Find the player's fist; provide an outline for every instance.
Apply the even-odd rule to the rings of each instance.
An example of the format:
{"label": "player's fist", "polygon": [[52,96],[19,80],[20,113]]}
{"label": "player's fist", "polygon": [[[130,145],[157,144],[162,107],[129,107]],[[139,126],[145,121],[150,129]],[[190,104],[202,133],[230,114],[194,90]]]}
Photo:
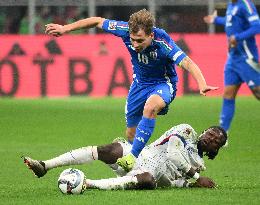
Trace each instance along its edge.
{"label": "player's fist", "polygon": [[64,27],[64,26],[57,24],[55,24],[51,23],[51,24],[44,25],[46,26],[45,33],[46,33],[53,36],[58,37],[64,34],[66,31]]}
{"label": "player's fist", "polygon": [[213,180],[207,177],[200,176],[193,185],[193,187],[197,187],[208,188],[216,188],[217,186]]}
{"label": "player's fist", "polygon": [[237,41],[234,35],[231,35],[228,40],[229,44],[229,48],[233,48],[237,46]]}
{"label": "player's fist", "polygon": [[217,11],[215,10],[212,15],[205,16],[203,19],[205,23],[210,24],[214,23],[214,21],[217,16]]}

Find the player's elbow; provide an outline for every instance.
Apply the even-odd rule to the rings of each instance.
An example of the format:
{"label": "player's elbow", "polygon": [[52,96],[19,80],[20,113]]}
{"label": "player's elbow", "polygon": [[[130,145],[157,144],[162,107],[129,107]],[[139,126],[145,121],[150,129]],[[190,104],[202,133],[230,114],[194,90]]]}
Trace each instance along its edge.
{"label": "player's elbow", "polygon": [[179,160],[180,157],[182,157],[178,154],[180,153],[169,151],[167,153],[167,159],[168,159],[174,163],[175,165]]}
{"label": "player's elbow", "polygon": [[186,173],[188,172],[191,166],[190,165],[185,159],[179,152],[168,152],[167,154],[167,158],[180,170],[184,171]]}
{"label": "player's elbow", "polygon": [[102,29],[103,24],[105,20],[105,18],[99,17],[95,17],[96,19],[97,24],[96,27]]}
{"label": "player's elbow", "polygon": [[255,34],[259,34],[260,32],[260,23],[253,25],[251,28],[251,30],[252,28]]}

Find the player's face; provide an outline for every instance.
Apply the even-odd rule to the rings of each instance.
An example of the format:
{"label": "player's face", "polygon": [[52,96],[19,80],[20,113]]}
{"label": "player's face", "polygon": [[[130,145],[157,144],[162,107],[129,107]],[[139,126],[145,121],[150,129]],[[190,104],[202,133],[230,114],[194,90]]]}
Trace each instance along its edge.
{"label": "player's face", "polygon": [[211,128],[209,129],[207,129],[202,135],[200,139],[200,143],[201,147],[204,152],[212,152],[218,151],[218,150],[223,144],[223,138],[224,140],[223,134],[220,130]]}
{"label": "player's face", "polygon": [[140,30],[136,33],[132,33],[130,34],[130,38],[132,45],[134,48],[136,52],[140,52],[142,51],[149,46],[150,46],[153,38],[153,33],[152,33],[148,35],[144,32],[144,30],[140,29],[142,30]]}

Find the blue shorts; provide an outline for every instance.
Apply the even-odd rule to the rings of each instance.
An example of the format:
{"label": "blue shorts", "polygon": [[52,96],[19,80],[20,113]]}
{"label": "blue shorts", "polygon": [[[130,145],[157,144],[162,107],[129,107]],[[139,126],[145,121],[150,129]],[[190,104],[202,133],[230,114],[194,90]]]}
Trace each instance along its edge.
{"label": "blue shorts", "polygon": [[225,66],[224,75],[224,82],[225,86],[232,85],[239,85],[243,83],[244,82],[251,88],[255,87],[260,85],[260,73],[256,71],[253,67],[246,62],[246,60],[239,60],[235,61],[231,59],[229,59],[226,64]]}
{"label": "blue shorts", "polygon": [[166,83],[162,83],[154,85],[149,85],[141,86],[137,83],[134,81],[131,86],[129,92],[126,103],[125,108],[125,115],[127,127],[133,127],[137,126],[141,119],[143,115],[143,112],[144,106],[147,100],[151,95],[155,94],[159,95],[163,99],[166,104],[166,106],[157,114],[160,115],[165,115],[168,111],[168,107],[169,105],[173,100],[175,98],[177,89],[176,88],[176,84]]}

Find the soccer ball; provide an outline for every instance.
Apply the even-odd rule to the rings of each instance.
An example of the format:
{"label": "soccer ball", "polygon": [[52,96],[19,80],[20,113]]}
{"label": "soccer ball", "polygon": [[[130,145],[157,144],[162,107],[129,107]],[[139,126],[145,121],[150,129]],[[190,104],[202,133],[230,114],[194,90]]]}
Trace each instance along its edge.
{"label": "soccer ball", "polygon": [[79,194],[83,193],[84,189],[84,184],[85,176],[83,172],[77,169],[70,168],[65,170],[60,174],[60,175],[58,179],[58,186],[61,192],[65,194]]}

